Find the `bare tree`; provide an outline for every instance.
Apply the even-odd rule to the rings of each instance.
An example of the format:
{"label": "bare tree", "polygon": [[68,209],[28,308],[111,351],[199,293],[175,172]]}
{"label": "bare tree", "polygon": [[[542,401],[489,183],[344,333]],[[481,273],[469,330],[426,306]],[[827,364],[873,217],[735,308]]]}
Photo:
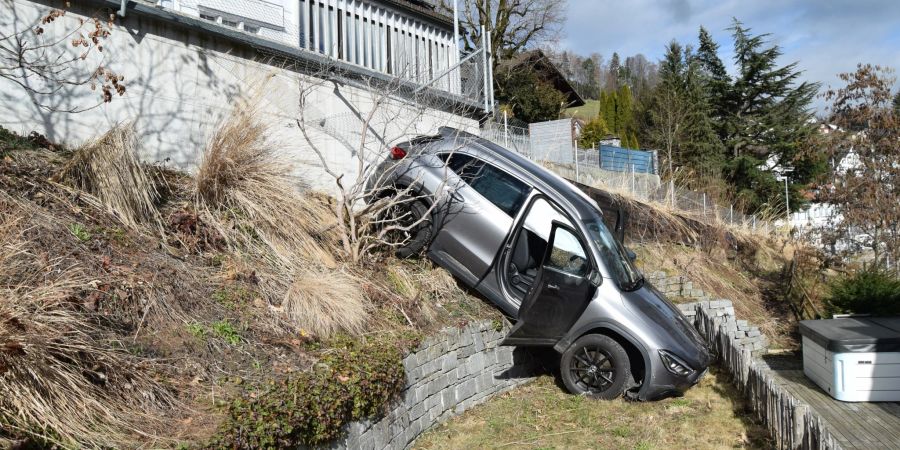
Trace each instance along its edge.
{"label": "bare tree", "polygon": [[[353,113],[330,117],[324,116],[316,109],[316,91],[323,89],[335,89],[342,83],[334,70],[324,69],[302,81],[300,87],[300,114],[296,122],[304,139],[318,160],[318,165],[333,180],[336,194],[332,207],[344,253],[351,262],[358,263],[378,249],[403,249],[422,236],[423,228],[427,240],[434,226],[432,218],[443,198],[456,188],[449,181],[449,170],[444,166],[441,185],[425,194],[419,190],[421,179],[413,178],[403,185],[392,185],[387,181],[410,167],[401,159],[390,159],[390,153],[393,146],[423,133],[420,126],[423,121],[440,122],[446,114],[435,113],[436,109],[447,109],[449,101],[427,89],[413,93],[404,88],[404,81],[398,78],[390,82],[368,78],[354,82],[362,85],[363,98],[351,106]],[[352,167],[341,167],[329,153],[337,141],[352,155]],[[412,159],[425,142],[413,141],[404,149]],[[466,142],[466,137],[460,137],[451,152]],[[428,132],[437,133],[435,125]],[[452,125],[446,121],[438,125]]]}
{"label": "bare tree", "polygon": [[[690,106],[686,104],[682,96],[673,89],[666,89],[660,91],[656,97],[654,107],[651,111],[652,121],[656,125],[652,130],[654,140],[663,144],[663,149],[665,157],[664,165],[667,169],[667,177],[670,181],[674,181],[674,173],[673,162],[677,154],[679,146],[684,137],[685,131],[685,123],[690,115]],[[674,197],[670,200],[674,202]]]}
{"label": "bare tree", "polygon": [[829,89],[824,96],[831,103],[829,120],[830,130],[816,146],[825,150],[836,168],[819,190],[818,200],[834,207],[832,222],[823,231],[823,236],[838,253],[854,253],[859,250],[869,250],[875,264],[883,266],[896,265],[900,259],[900,164],[900,119],[892,110],[891,90],[895,80],[892,69],[860,63],[856,71],[838,75],[847,85],[838,89]]}
{"label": "bare tree", "polygon": [[[52,111],[75,112],[83,111],[112,100],[114,94],[122,95],[125,91],[124,78],[103,64],[104,41],[110,36],[114,15],[110,13],[102,20],[99,13],[90,19],[77,18],[77,23],[65,20],[66,10],[52,9],[40,17],[30,28],[18,29],[23,21],[12,0],[3,0],[4,8],[10,16],[0,19],[5,22],[0,30],[0,78],[7,80],[24,90],[35,104],[42,109]],[[93,105],[60,110],[50,104],[47,100],[62,89],[75,86],[84,86],[100,91],[100,101]],[[67,28],[59,22],[75,23]]]}
{"label": "bare tree", "polygon": [[[491,49],[495,64],[527,48],[536,47],[543,43],[557,39],[560,35],[565,20],[566,0],[486,0],[484,1],[459,1],[460,11],[460,21],[464,32],[462,37],[466,50],[470,51],[480,46],[482,35],[481,27],[484,26],[490,34],[491,42]],[[439,0],[437,7],[447,13],[452,13],[455,0]]]}

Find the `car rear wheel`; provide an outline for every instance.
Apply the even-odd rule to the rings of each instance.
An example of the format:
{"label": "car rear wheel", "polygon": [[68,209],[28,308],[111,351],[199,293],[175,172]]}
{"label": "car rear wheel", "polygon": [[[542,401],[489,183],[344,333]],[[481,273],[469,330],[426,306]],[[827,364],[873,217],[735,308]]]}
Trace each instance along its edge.
{"label": "car rear wheel", "polygon": [[624,393],[628,381],[631,377],[629,360],[626,352],[620,344],[610,337],[598,334],[590,334],[580,338],[569,347],[562,355],[560,367],[562,381],[569,392],[578,395],[585,395],[600,399],[609,400],[618,398]]}
{"label": "car rear wheel", "polygon": [[400,244],[395,251],[397,258],[409,258],[422,252],[431,240],[432,236],[432,224],[429,215],[429,208],[425,203],[419,200],[397,202],[391,212],[396,221],[395,223],[403,229],[391,234],[389,238],[392,242]]}

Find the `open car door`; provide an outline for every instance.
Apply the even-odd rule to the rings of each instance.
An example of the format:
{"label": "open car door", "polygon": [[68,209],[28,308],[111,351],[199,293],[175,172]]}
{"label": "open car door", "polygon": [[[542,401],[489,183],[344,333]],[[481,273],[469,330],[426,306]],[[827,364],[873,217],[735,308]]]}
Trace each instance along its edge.
{"label": "open car door", "polygon": [[502,345],[522,345],[551,346],[556,344],[569,330],[586,308],[595,292],[597,286],[590,280],[596,276],[584,244],[575,230],[560,222],[554,221],[552,227],[548,249],[545,253],[543,262],[536,279],[519,310],[518,321],[504,341]]}

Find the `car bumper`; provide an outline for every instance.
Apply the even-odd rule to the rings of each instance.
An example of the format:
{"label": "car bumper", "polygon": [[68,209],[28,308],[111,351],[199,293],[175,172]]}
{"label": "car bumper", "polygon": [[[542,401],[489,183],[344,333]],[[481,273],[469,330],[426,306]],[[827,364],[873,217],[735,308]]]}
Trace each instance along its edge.
{"label": "car bumper", "polygon": [[681,377],[673,374],[667,371],[663,368],[664,373],[654,377],[650,384],[641,389],[638,397],[640,400],[651,401],[674,396],[682,396],[687,390],[701,381],[703,377],[708,374],[708,366],[701,371],[697,371],[685,377]]}

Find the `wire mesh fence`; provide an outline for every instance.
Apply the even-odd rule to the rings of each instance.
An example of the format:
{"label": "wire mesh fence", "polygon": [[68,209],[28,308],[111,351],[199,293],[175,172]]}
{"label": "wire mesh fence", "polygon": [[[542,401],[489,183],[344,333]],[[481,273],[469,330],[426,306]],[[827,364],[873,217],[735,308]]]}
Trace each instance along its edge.
{"label": "wire mesh fence", "polygon": [[[628,196],[640,200],[654,203],[671,210],[686,214],[706,222],[723,224],[753,232],[768,234],[777,231],[776,224],[757,215],[745,214],[733,204],[724,204],[705,193],[677,186],[673,181],[661,182],[656,172],[658,167],[655,152],[615,148],[606,148],[604,153],[601,148],[585,149],[576,147],[574,137],[568,137],[569,146],[546,146],[540,142],[546,140],[546,133],[536,138],[530,131],[543,128],[532,123],[528,128],[510,125],[501,119],[497,121],[488,121],[481,131],[481,137],[512,150],[550,169],[571,180]],[[560,132],[555,139],[564,139]],[[553,124],[561,130],[561,125]]]}

